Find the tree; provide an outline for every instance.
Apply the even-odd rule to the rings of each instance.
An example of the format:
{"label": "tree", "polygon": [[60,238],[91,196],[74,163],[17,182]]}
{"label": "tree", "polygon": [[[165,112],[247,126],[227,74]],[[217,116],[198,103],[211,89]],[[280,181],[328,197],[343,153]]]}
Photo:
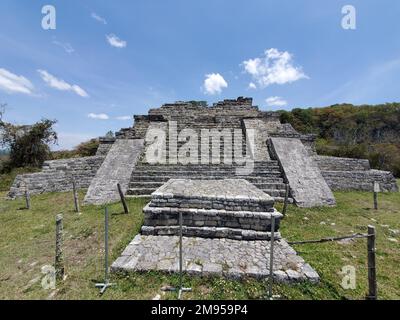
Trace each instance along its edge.
{"label": "tree", "polygon": [[10,153],[9,167],[40,167],[50,156],[50,149],[49,144],[57,144],[57,133],[54,131],[53,126],[57,121],[55,120],[44,119],[30,126],[20,126],[7,123],[2,120],[0,122],[0,145],[9,149]]}
{"label": "tree", "polygon": [[105,137],[110,138],[114,138],[115,136],[114,132],[110,130],[111,131],[108,131],[105,136]]}
{"label": "tree", "polygon": [[78,155],[83,157],[90,156],[94,156],[99,146],[99,140],[97,139],[91,139],[91,140],[84,142],[80,143],[79,145],[74,148],[74,150]]}

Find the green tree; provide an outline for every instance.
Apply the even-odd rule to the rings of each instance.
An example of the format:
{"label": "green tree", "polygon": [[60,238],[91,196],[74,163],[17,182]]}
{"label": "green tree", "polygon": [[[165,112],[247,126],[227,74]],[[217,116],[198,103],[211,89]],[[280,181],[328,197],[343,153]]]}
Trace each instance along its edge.
{"label": "green tree", "polygon": [[40,167],[50,156],[50,144],[57,144],[57,133],[54,131],[53,126],[58,121],[54,120],[44,119],[30,126],[20,126],[7,123],[2,120],[0,122],[0,144],[4,147],[10,149],[9,160],[9,168],[22,167]]}

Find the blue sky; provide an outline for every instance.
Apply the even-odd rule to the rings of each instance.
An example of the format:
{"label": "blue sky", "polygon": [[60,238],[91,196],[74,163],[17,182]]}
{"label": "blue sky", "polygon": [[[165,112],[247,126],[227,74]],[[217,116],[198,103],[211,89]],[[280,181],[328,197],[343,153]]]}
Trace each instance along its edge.
{"label": "blue sky", "polygon": [[[60,135],[59,148],[70,148],[82,141],[132,124],[132,114],[146,114],[149,108],[179,100],[206,100],[210,103],[239,96],[251,96],[262,110],[290,109],[297,107],[324,106],[336,103],[371,104],[400,101],[400,42],[399,31],[400,1],[349,0],[345,1],[295,0],[203,1],[171,0],[122,1],[90,0],[37,1],[33,0],[1,0],[0,5],[0,102],[8,102],[6,120],[21,124],[32,123],[44,117],[59,120],[56,129]],[[356,30],[346,30],[341,27],[342,7],[349,4],[356,8]],[[44,16],[41,12],[43,5],[53,5],[56,10],[56,30],[44,30],[41,25]]]}

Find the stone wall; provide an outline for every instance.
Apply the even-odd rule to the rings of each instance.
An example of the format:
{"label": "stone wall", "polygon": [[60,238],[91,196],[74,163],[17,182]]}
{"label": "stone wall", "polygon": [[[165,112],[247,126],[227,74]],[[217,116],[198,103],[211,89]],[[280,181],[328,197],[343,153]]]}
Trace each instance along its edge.
{"label": "stone wall", "polygon": [[371,170],[369,162],[367,159],[361,159],[345,158],[326,156],[315,156],[314,159],[318,164],[323,176],[331,189],[336,191],[345,190],[373,191],[373,186],[374,182],[379,182],[382,191],[387,192],[398,192],[398,187],[395,178],[391,172],[376,170]]}
{"label": "stone wall", "polygon": [[8,197],[12,199],[23,196],[24,195],[26,186],[28,187],[30,194],[39,194],[49,192],[62,192],[72,190],[72,179],[75,179],[78,188],[87,188],[104,160],[104,156],[95,156],[91,157],[87,157],[66,159],[47,161],[44,164],[41,172],[19,175],[15,179],[9,191]]}
{"label": "stone wall", "polygon": [[328,184],[332,190],[339,190],[348,191],[352,190],[365,191],[373,191],[373,185],[375,181],[379,183],[381,191],[386,192],[399,192],[398,187],[395,178],[392,173],[387,171],[373,170],[365,170],[363,171],[322,171],[322,174]]}
{"label": "stone wall", "polygon": [[362,159],[344,158],[328,156],[315,156],[314,159],[317,163],[319,167],[322,171],[357,171],[370,170],[370,165],[368,159]]}

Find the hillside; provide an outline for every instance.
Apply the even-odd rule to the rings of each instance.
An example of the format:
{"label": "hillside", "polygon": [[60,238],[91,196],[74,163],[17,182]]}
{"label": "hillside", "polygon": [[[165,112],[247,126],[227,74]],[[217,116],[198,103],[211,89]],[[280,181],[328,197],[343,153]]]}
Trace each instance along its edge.
{"label": "hillside", "polygon": [[281,111],[281,121],[285,123],[289,123],[298,131],[304,133],[313,133],[317,135],[317,150],[319,154],[356,158],[365,158],[369,159],[373,168],[392,171],[398,178],[400,175],[400,103],[389,103],[380,105],[367,105],[355,106],[351,104],[339,104],[321,108],[314,108],[304,109],[296,108],[291,111]]}

